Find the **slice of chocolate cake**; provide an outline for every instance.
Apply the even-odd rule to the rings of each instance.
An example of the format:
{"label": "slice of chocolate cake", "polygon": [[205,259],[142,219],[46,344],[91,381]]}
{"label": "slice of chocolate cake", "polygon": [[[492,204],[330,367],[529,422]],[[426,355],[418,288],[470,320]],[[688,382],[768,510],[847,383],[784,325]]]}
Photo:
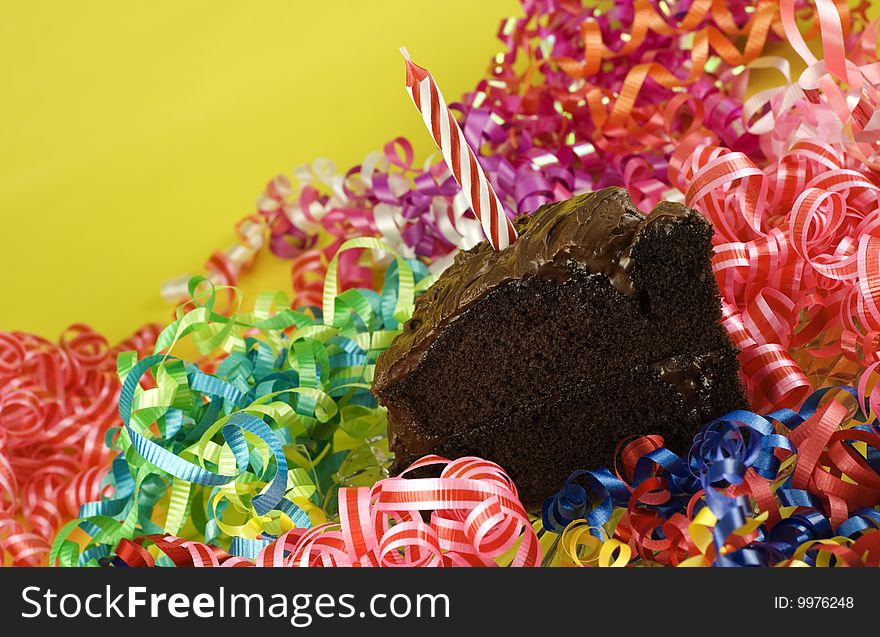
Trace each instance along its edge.
{"label": "slice of chocolate cake", "polygon": [[619,443],[634,435],[659,433],[671,449],[685,453],[694,433],[705,421],[747,405],[738,376],[737,352],[719,322],[721,313],[718,289],[711,269],[712,227],[701,215],[679,204],[663,202],[647,217],[635,208],[625,189],[608,188],[544,207],[515,223],[520,236],[509,248],[496,253],[486,241],[461,254],[417,302],[412,318],[377,363],[373,392],[388,409],[390,445],[396,459],[391,473],[398,473],[423,454],[434,453],[451,458],[474,454],[504,466],[517,486],[524,504],[533,510],[558,489],[572,470],[609,465]]}

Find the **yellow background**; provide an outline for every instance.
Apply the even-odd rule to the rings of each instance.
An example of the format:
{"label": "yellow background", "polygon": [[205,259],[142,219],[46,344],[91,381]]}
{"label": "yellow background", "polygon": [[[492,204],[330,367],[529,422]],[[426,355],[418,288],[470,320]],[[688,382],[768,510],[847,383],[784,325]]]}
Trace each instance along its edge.
{"label": "yellow background", "polygon": [[[87,322],[115,342],[146,321],[167,321],[171,308],[158,296],[161,283],[183,273],[200,273],[208,253],[233,241],[233,223],[254,210],[254,201],[267,179],[320,156],[329,157],[345,170],[398,134],[410,138],[423,156],[430,151],[429,139],[403,88],[403,64],[397,48],[406,44],[415,60],[431,68],[450,101],[474,86],[501,45],[495,36],[501,18],[522,13],[517,0],[403,0],[314,2],[310,0],[208,1],[21,0],[0,4],[0,76],[3,82],[0,121],[0,330],[22,329],[53,338],[71,322]],[[242,284],[250,299],[258,288],[289,288],[289,263],[264,254]]]}
{"label": "yellow background", "polygon": [[[521,13],[517,0],[361,1],[263,0],[253,2],[205,0],[131,2],[83,0],[68,2],[33,0],[0,3],[0,219],[0,330],[26,330],[52,338],[72,322],[86,322],[116,341],[147,321],[166,322],[172,309],[158,296],[162,282],[183,273],[202,273],[202,264],[213,249],[226,247],[234,238],[234,222],[252,211],[263,184],[275,175],[320,156],[332,158],[342,170],[348,168],[398,134],[406,135],[426,155],[430,141],[405,92],[403,62],[397,48],[406,45],[416,61],[431,68],[450,100],[474,86],[501,45],[494,37],[502,17]],[[289,289],[289,263],[265,254],[244,281],[246,294],[264,286]]]}

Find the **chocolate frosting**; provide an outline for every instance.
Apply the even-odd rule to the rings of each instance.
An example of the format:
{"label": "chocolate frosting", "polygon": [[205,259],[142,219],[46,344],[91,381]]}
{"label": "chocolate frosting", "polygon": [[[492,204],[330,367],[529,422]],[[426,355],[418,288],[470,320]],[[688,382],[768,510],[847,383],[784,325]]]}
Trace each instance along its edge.
{"label": "chocolate frosting", "polygon": [[572,265],[583,267],[592,273],[605,275],[620,294],[633,295],[634,287],[629,271],[632,264],[631,253],[645,229],[660,224],[668,224],[681,217],[698,214],[680,204],[662,201],[648,217],[636,208],[624,188],[610,187],[596,192],[583,194],[562,202],[544,205],[528,217],[520,217],[514,221],[519,237],[509,248],[495,252],[486,240],[469,250],[459,252],[454,262],[416,302],[412,318],[404,325],[404,330],[378,359],[373,388],[378,393],[396,384],[416,367],[424,354],[446,325],[492,291],[509,282],[535,276],[553,277],[561,282],[569,277]]}

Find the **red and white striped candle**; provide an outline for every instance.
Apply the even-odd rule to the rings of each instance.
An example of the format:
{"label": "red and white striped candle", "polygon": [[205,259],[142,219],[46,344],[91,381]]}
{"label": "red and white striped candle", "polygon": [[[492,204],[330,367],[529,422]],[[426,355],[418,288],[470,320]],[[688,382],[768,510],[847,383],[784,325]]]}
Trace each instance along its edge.
{"label": "red and white striped candle", "polygon": [[453,115],[447,106],[434,79],[428,70],[412,62],[406,49],[400,48],[406,62],[406,87],[452,174],[461,187],[493,248],[497,250],[504,249],[517,238],[517,234],[502,205]]}

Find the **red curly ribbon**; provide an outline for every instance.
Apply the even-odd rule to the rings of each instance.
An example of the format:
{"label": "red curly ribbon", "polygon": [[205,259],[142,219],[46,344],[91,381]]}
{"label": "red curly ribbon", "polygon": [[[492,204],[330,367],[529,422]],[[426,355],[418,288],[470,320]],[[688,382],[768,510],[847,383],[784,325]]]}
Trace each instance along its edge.
{"label": "red curly ribbon", "polygon": [[48,552],[51,539],[63,522],[78,515],[80,505],[103,495],[102,479],[109,463],[109,451],[104,443],[106,432],[118,425],[117,400],[120,387],[115,368],[116,353],[131,349],[146,353],[151,349],[159,330],[157,326],[147,326],[116,347],[109,348],[106,339],[87,326],[76,324],[67,329],[56,344],[34,335],[20,332],[0,333],[0,502],[0,564],[8,561],[14,565],[39,565]]}
{"label": "red curly ribbon", "polygon": [[880,211],[880,185],[875,174],[849,168],[840,148],[801,140],[764,171],[742,153],[707,144],[685,154],[677,151],[678,179],[688,204],[701,210],[715,225],[716,254],[712,262],[724,297],[724,322],[741,353],[742,366],[756,406],[796,407],[812,387],[800,363],[792,356],[792,348],[804,348],[816,357],[845,356],[865,364],[873,362],[880,317],[880,239],[874,236]]}
{"label": "red curly ribbon", "polygon": [[390,478],[382,480],[372,487],[344,488],[339,490],[339,522],[306,529],[298,528],[287,532],[262,549],[254,562],[229,555],[213,547],[168,536],[147,536],[134,541],[122,540],[115,555],[129,566],[155,566],[155,560],[142,544],[152,542],[177,566],[456,566],[494,566],[508,554],[511,566],[538,566],[542,559],[537,536],[508,476],[498,465],[478,458],[466,457],[451,461],[437,456],[426,456],[409,467],[407,472],[435,465],[443,468],[439,478]]}

